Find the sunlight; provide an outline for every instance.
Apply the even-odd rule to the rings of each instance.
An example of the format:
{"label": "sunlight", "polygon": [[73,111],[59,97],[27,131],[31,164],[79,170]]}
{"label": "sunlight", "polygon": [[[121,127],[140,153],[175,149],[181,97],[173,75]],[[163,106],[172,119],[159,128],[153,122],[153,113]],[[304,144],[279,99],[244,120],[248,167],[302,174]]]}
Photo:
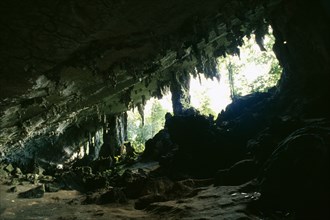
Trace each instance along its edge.
{"label": "sunlight", "polygon": [[153,98],[153,97],[146,101],[146,104],[144,108],[144,112],[146,116],[149,116],[151,114],[151,110],[154,103],[156,102],[160,103],[161,106],[168,112],[172,113],[172,108],[171,93],[169,92],[168,94],[164,95],[163,96],[161,99]]}
{"label": "sunlight", "polygon": [[[217,70],[221,80],[216,80],[208,79],[201,73],[196,77],[191,76],[190,85],[190,101],[191,106],[197,109],[202,114],[216,116],[231,103],[233,98],[237,98],[255,92],[265,92],[271,87],[275,86],[280,76],[281,68],[271,48],[274,42],[274,37],[265,35],[264,45],[267,51],[261,51],[259,47],[254,40],[253,34],[249,40],[246,36],[243,45],[240,49],[240,56],[233,55],[217,58],[218,63]],[[144,123],[143,127],[141,117],[137,109],[128,111],[128,136],[136,150],[140,152],[144,150],[144,143],[164,128],[166,112],[173,112],[172,107],[171,93],[169,92],[160,99],[154,98],[147,99],[144,109]]]}
{"label": "sunlight", "polygon": [[[261,51],[254,39],[254,35],[251,35],[251,38],[244,37],[244,43],[240,48],[240,56],[234,55],[218,58],[218,70],[221,77],[220,82],[216,80],[206,79],[203,74],[200,74],[199,78],[192,78],[190,84],[191,105],[200,111],[204,114],[210,114],[210,109],[216,114],[225,109],[227,105],[231,103],[232,99],[231,95],[242,96],[258,91],[267,91],[268,88],[275,86],[280,77],[282,69],[279,65],[275,55],[272,49],[274,42],[274,38],[272,35],[272,29],[269,27],[269,35],[265,35],[264,41],[264,45],[267,51]],[[230,67],[232,72],[232,91],[231,88],[229,78],[229,71]],[[206,103],[209,107],[209,110],[205,107]]]}
{"label": "sunlight", "polygon": [[[260,76],[264,75],[268,73],[270,69],[270,64],[258,64],[258,65],[254,63],[249,63],[241,70],[241,74],[245,76],[249,84],[250,84],[254,81]],[[239,84],[239,86],[243,86],[240,84]],[[237,83],[240,83],[239,80]]]}
{"label": "sunlight", "polygon": [[173,113],[172,107],[171,94],[170,92],[164,96],[160,99],[155,98],[151,98],[147,100],[144,108],[144,124],[142,127],[142,120],[137,108],[127,111],[128,117],[128,123],[127,132],[128,138],[137,152],[142,152],[144,149],[144,145],[147,140],[151,138],[160,131],[164,127],[165,121],[165,114],[168,112]]}
{"label": "sunlight", "polygon": [[221,78],[220,82],[216,80],[206,79],[201,73],[200,79],[191,77],[190,88],[191,101],[191,105],[197,109],[200,109],[203,103],[202,102],[205,98],[209,97],[209,107],[216,113],[220,112],[231,102],[229,85],[227,79],[223,79]]}

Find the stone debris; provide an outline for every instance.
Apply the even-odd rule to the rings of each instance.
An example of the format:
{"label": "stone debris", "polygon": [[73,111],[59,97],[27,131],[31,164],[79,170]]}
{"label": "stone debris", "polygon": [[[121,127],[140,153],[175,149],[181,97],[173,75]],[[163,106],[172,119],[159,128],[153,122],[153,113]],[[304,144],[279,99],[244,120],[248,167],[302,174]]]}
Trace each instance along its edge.
{"label": "stone debris", "polygon": [[[19,184],[32,184],[37,187],[18,194],[19,200],[9,199],[15,205],[21,202],[20,198],[41,198],[46,191],[77,190],[87,197],[86,202],[100,204],[113,203],[126,204],[134,201],[136,208],[171,216],[168,218],[261,219],[329,219],[329,159],[330,132],[329,85],[330,79],[329,32],[329,1],[232,0],[228,1],[106,1],[32,1],[34,2],[2,0],[0,5],[7,13],[0,13],[2,26],[0,60],[0,121],[0,179],[12,193],[20,189]],[[239,56],[244,37],[255,37],[257,45],[264,51],[263,38],[270,26],[275,37],[273,49],[283,71],[277,86],[265,92],[257,92],[243,97],[235,94],[232,82],[232,103],[215,118],[202,115],[190,106],[189,83],[190,74],[196,77],[203,73],[208,78],[221,79],[217,69],[219,56],[234,55]],[[127,110],[137,107],[144,125],[144,104],[149,98],[162,96],[171,90],[173,115],[167,115],[164,129],[147,142],[145,151],[140,158],[127,142]],[[152,170],[133,168],[134,163],[159,161],[159,168]],[[18,208],[11,212],[1,207],[0,213],[6,212],[19,217]],[[226,211],[228,207],[239,210],[229,215]],[[65,204],[77,205],[80,200],[75,199]],[[75,215],[57,219],[77,219]],[[102,211],[96,218],[107,217]],[[10,198],[16,194],[4,193]]]}
{"label": "stone debris", "polygon": [[9,173],[12,173],[14,170],[14,166],[13,168],[12,164],[10,164],[8,165],[3,169]]}
{"label": "stone debris", "polygon": [[18,187],[14,186],[10,188],[6,191],[9,192],[13,193],[17,192],[17,188]]}
{"label": "stone debris", "polygon": [[45,190],[45,185],[43,184],[34,188],[24,192],[20,192],[18,195],[18,198],[25,198],[29,199],[36,198],[42,198],[44,196]]}

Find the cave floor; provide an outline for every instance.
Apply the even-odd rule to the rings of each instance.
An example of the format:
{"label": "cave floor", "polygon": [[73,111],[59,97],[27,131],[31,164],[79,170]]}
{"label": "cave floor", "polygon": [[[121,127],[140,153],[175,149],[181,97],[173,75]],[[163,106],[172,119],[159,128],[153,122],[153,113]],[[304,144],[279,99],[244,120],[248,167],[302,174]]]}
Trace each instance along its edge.
{"label": "cave floor", "polygon": [[25,220],[46,219],[66,220],[85,219],[138,219],[266,219],[257,216],[247,211],[247,203],[258,197],[257,193],[243,193],[239,192],[240,186],[225,186],[217,187],[211,186],[199,188],[194,196],[187,198],[163,202],[152,203],[148,208],[148,211],[134,209],[134,199],[125,204],[113,204],[99,205],[93,204],[83,205],[82,202],[85,198],[85,195],[73,190],[68,191],[62,190],[52,193],[45,193],[42,198],[28,199],[18,198],[17,194],[35,187],[36,186],[27,182],[22,185],[17,185],[17,192],[7,192],[12,186],[1,184],[0,189],[1,196],[0,203],[0,220]]}
{"label": "cave floor", "polygon": [[93,204],[83,205],[81,204],[85,197],[86,196],[74,190],[61,190],[57,192],[51,193],[46,192],[42,198],[25,199],[17,197],[17,193],[31,189],[36,186],[27,182],[26,184],[17,186],[17,192],[15,193],[10,193],[6,191],[12,187],[2,184],[0,191],[1,195],[0,204],[1,205],[0,212],[1,212],[0,219],[2,220],[13,219],[22,220],[49,219],[64,220],[87,219],[97,219],[101,220],[106,219],[155,219],[155,216],[146,212],[134,209],[134,201],[130,201],[126,204],[115,204],[99,205]]}

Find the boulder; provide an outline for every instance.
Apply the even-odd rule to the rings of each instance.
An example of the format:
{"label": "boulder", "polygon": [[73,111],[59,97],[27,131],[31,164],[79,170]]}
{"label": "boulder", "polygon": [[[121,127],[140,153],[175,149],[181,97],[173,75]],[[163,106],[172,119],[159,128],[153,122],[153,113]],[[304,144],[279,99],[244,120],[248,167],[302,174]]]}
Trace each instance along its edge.
{"label": "boulder", "polygon": [[261,204],[274,209],[287,209],[294,210],[298,216],[308,216],[312,219],[329,219],[323,217],[328,214],[328,207],[330,200],[329,192],[330,178],[329,166],[330,150],[330,127],[308,126],[297,130],[282,141],[266,163],[260,176],[259,176],[261,195]]}
{"label": "boulder", "polygon": [[45,186],[45,191],[48,192],[57,192],[61,189],[61,185],[57,183],[46,183]]}
{"label": "boulder", "polygon": [[8,172],[1,168],[0,169],[0,180],[5,179],[8,177]]}
{"label": "boulder", "polygon": [[14,172],[14,176],[18,178],[22,178],[24,175],[21,170],[21,169],[17,167]]}
{"label": "boulder", "polygon": [[150,204],[156,202],[161,202],[169,200],[163,195],[156,194],[152,194],[150,195],[146,195],[138,199],[135,203],[134,208],[140,210],[147,208]]}
{"label": "boulder", "polygon": [[167,129],[162,129],[151,139],[147,140],[145,144],[145,150],[141,156],[142,161],[160,161],[162,157],[166,155],[174,149],[175,147],[171,140],[168,132]]}
{"label": "boulder", "polygon": [[113,188],[107,192],[103,194],[97,199],[96,204],[103,204],[114,203],[118,203],[122,204],[127,202],[127,199],[125,194],[122,189],[122,188],[115,187]]}
{"label": "boulder", "polygon": [[110,157],[106,157],[98,158],[98,159],[91,162],[90,165],[92,168],[94,173],[98,172],[102,172],[108,170],[112,168],[115,162],[113,158],[109,156]]}
{"label": "boulder", "polygon": [[18,196],[20,198],[26,198],[30,199],[35,198],[42,198],[44,196],[45,190],[45,185],[43,184],[39,186],[37,186],[37,187],[24,192],[19,193]]}
{"label": "boulder", "polygon": [[240,185],[249,181],[256,177],[258,173],[258,167],[255,161],[250,159],[246,159],[238,162],[228,169],[223,169],[218,171],[215,176],[214,180],[214,184],[215,186],[224,185]]}
{"label": "boulder", "polygon": [[105,189],[91,193],[88,194],[86,198],[82,203],[83,204],[97,204],[102,205],[100,204],[118,203],[122,204],[127,202],[127,199],[122,187],[113,187],[109,189]]}
{"label": "boulder", "polygon": [[13,193],[17,192],[17,188],[18,187],[14,186],[10,188],[6,191],[9,192]]}
{"label": "boulder", "polygon": [[12,164],[9,164],[3,169],[9,173],[12,173],[14,170],[14,166],[13,168]]}
{"label": "boulder", "polygon": [[141,169],[136,170],[138,171],[126,170],[119,180],[118,184],[123,187],[124,187],[124,191],[128,198],[132,198],[135,199],[142,195],[141,194],[141,193],[145,186],[148,177],[147,173],[143,170]]}
{"label": "boulder", "polygon": [[86,192],[98,189],[106,186],[107,184],[107,178],[100,175],[96,175],[92,173],[92,171],[91,167],[86,166],[84,167],[78,167],[72,170],[67,171],[60,174],[56,176],[57,182],[59,182],[66,189],[73,189],[77,190],[81,192]]}

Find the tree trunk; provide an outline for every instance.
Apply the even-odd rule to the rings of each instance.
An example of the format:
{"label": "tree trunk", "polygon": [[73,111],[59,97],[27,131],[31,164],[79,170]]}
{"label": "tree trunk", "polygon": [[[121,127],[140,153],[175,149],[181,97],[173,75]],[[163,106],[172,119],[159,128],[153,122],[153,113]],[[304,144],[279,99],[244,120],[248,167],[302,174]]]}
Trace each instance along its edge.
{"label": "tree trunk", "polygon": [[236,91],[235,89],[234,78],[233,73],[234,75],[233,67],[231,62],[230,62],[226,65],[228,72],[228,78],[230,90],[230,97],[232,100],[233,102],[237,97]]}
{"label": "tree trunk", "polygon": [[174,115],[178,115],[182,114],[184,110],[189,108],[190,106],[190,96],[189,92],[190,86],[190,77],[189,73],[181,74],[180,75],[173,73],[172,78],[171,85],[170,83],[170,88],[172,95],[172,103],[173,111]]}

